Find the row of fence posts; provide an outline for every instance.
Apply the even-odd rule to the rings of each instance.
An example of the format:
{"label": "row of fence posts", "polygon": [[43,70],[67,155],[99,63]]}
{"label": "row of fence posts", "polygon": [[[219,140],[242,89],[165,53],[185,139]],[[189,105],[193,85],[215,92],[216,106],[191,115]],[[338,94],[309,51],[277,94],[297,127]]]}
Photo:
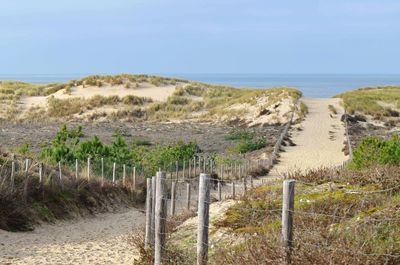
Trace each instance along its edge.
{"label": "row of fence posts", "polygon": [[[166,183],[166,173],[159,171],[155,177],[147,178],[146,185],[147,189],[146,202],[145,248],[153,247],[154,251],[154,264],[158,265],[162,264],[166,240],[166,231],[168,191]],[[210,181],[211,179],[209,174],[201,173],[199,179],[198,203],[197,208],[198,223],[197,232],[197,265],[204,265],[208,263],[209,212],[210,202]],[[282,242],[287,264],[291,264],[291,257],[293,238],[293,217],[295,189],[295,180],[284,180],[283,185],[282,220]],[[171,195],[170,214],[172,217],[175,213],[176,187],[176,182],[172,182],[171,189]],[[187,199],[190,204],[190,194],[191,190],[189,185],[187,189]],[[221,193],[220,182],[218,182],[218,195],[220,201],[221,199]],[[232,185],[233,194],[234,196],[234,185]]]}
{"label": "row of fence posts", "polygon": [[[251,170],[259,166],[269,166],[271,161],[269,160],[259,160],[254,163],[248,162],[242,165],[236,163],[228,165],[224,165],[216,166],[211,159],[209,161],[210,167],[206,168],[206,161],[205,157],[202,165],[193,164],[193,168],[190,166],[186,168],[186,164],[184,160],[182,171],[179,170],[178,163],[176,161],[176,167],[175,176],[178,180],[181,174],[181,180],[185,181],[187,175],[189,179],[193,177],[192,176],[201,170],[206,170],[205,172],[212,173],[210,174],[217,173],[221,179],[237,178],[240,180],[244,180],[243,176],[248,175]],[[10,185],[12,192],[15,188],[15,184],[16,164],[15,160],[12,160],[11,173],[11,183]],[[92,167],[92,161],[90,157],[87,160],[86,178],[89,182],[93,176]],[[62,188],[63,182],[63,165],[59,161],[57,165],[59,182]],[[112,183],[116,185],[117,179],[117,164],[114,162],[112,166]],[[44,180],[43,176],[44,174],[44,167],[43,163],[38,163],[39,182],[42,183]],[[132,167],[132,181],[133,189],[136,189],[137,183],[137,176],[136,167]],[[105,178],[105,173],[104,158],[101,158],[101,171],[100,176],[102,185],[104,184]],[[77,179],[82,178],[81,173],[79,169],[80,165],[77,159],[75,161],[75,178]],[[122,167],[122,185],[126,185],[127,173],[126,167],[125,163]],[[31,163],[31,159],[25,159],[25,173],[28,173]],[[171,170],[170,176],[172,180],[174,177]],[[185,174],[185,169],[188,169],[188,175]],[[234,197],[234,188],[233,184],[232,191]],[[197,162],[201,162],[200,158]],[[195,167],[198,170],[193,170]],[[191,163],[187,164],[191,165]]]}
{"label": "row of fence posts", "polygon": [[[10,187],[11,191],[15,191],[15,185],[16,163],[14,159],[11,162],[11,166]],[[61,188],[63,187],[63,174],[62,163],[58,161],[58,177]],[[38,163],[39,184],[42,184],[44,179],[43,177],[44,173],[44,167],[43,163]],[[136,167],[132,167],[132,188],[136,190],[137,184],[137,176]],[[87,180],[90,181],[92,176],[91,167],[91,159],[90,156],[87,160]],[[104,167],[104,160],[105,159],[101,158],[101,184],[103,185],[105,180]],[[113,162],[112,179],[112,183],[116,185],[116,172],[117,164]],[[78,179],[80,178],[79,169],[79,161],[75,159],[75,178]],[[122,165],[123,170],[122,175],[122,185],[125,186],[126,184],[126,164]],[[24,171],[27,176],[31,163],[31,159],[25,159],[25,166]]]}

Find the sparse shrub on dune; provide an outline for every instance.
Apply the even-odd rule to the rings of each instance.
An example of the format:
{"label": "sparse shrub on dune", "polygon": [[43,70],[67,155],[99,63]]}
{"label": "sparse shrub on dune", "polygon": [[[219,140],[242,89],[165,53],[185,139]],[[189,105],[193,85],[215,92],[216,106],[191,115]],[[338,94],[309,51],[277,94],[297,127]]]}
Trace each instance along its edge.
{"label": "sparse shrub on dune", "polygon": [[[394,86],[386,86],[382,87],[368,87],[346,92],[335,96],[343,99],[344,106],[348,114],[352,114],[356,113],[370,115],[380,120],[386,117],[398,116],[398,112],[395,108],[400,109],[400,87]],[[389,108],[383,105],[386,104],[392,105],[394,106]],[[379,103],[381,102],[385,104]]]}

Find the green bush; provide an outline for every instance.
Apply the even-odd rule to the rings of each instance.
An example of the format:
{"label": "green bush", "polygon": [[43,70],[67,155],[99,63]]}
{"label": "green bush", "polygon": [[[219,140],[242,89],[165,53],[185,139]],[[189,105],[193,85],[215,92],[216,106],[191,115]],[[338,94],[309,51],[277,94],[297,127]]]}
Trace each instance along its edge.
{"label": "green bush", "polygon": [[228,134],[224,136],[224,139],[227,140],[250,140],[254,138],[255,137],[255,133],[254,132],[250,132],[243,130],[232,129]]}
{"label": "green bush", "polygon": [[[201,151],[195,142],[185,143],[181,141],[173,145],[166,146],[156,145],[151,148],[144,148],[144,146],[148,146],[152,144],[147,141],[134,141],[130,148],[121,133],[117,131],[113,136],[113,142],[109,145],[105,144],[96,136],[90,139],[82,141],[82,127],[80,126],[74,129],[69,129],[65,124],[56,135],[51,145],[43,147],[40,155],[41,159],[54,164],[60,161],[67,165],[74,167],[76,159],[82,162],[86,162],[88,157],[92,157],[93,164],[99,163],[103,157],[104,159],[107,176],[111,175],[110,169],[112,168],[112,164],[116,163],[120,166],[124,164],[128,167],[136,166],[138,170],[143,170],[147,176],[153,175],[161,167],[165,167],[176,161],[188,160]],[[97,174],[100,167],[98,165],[93,168]],[[118,174],[122,169],[119,167]]]}
{"label": "green bush", "polygon": [[386,140],[375,137],[365,137],[353,152],[353,157],[352,161],[350,165],[351,168],[360,169],[369,167],[377,165],[400,165],[400,137],[397,135],[393,135],[391,139]]}
{"label": "green bush", "polygon": [[267,143],[266,139],[262,137],[258,137],[260,138],[252,139],[243,139],[233,148],[234,152],[241,154],[247,153],[250,152],[261,149],[266,147]]}

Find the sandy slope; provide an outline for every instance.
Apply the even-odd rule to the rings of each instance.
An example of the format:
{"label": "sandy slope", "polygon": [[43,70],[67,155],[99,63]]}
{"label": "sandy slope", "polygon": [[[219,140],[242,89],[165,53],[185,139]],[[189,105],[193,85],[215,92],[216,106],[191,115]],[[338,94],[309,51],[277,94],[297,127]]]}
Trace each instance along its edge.
{"label": "sandy slope", "polygon": [[[156,101],[165,101],[175,90],[176,86],[170,85],[155,86],[151,84],[147,83],[141,83],[139,88],[126,88],[122,85],[114,85],[116,86],[105,85],[101,87],[86,87],[84,88],[81,86],[71,88],[71,94],[66,94],[64,90],[61,90],[51,95],[57,98],[61,99],[76,98],[90,98],[96,95],[109,96],[117,96],[122,97],[126,96],[131,95],[142,97],[148,97]],[[33,96],[31,97],[26,97],[21,100],[21,102],[24,108],[28,108],[34,106],[46,107],[48,96]]]}
{"label": "sandy slope", "polygon": [[127,241],[127,235],[134,229],[143,227],[144,221],[144,214],[134,209],[129,209],[131,210],[118,213],[110,213],[98,215],[94,218],[83,219],[72,222],[61,222],[54,225],[46,224],[37,228],[32,232],[11,233],[0,230],[0,264],[132,264],[135,254],[133,250],[129,245]]}
{"label": "sandy slope", "polygon": [[[304,121],[298,126],[294,127],[291,131],[292,139],[296,146],[290,147],[283,147],[284,151],[280,153],[280,162],[274,168],[271,173],[272,175],[283,174],[291,170],[298,169],[303,171],[310,169],[326,166],[332,166],[339,165],[348,158],[343,154],[342,149],[344,145],[345,135],[345,129],[340,119],[343,112],[343,108],[339,105],[340,99],[321,99],[309,98],[302,101],[309,107],[309,112]],[[337,115],[332,115],[328,108],[328,105],[334,105],[338,113]],[[303,130],[299,131],[295,127],[299,127]]]}

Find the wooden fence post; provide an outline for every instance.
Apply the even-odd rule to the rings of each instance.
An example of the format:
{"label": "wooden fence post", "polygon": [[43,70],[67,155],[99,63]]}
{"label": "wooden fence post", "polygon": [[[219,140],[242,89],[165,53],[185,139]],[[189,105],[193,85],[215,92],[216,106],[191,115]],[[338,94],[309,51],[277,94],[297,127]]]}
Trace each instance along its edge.
{"label": "wooden fence post", "polygon": [[232,195],[232,199],[235,199],[235,181],[232,181],[232,185],[231,189]]}
{"label": "wooden fence post", "polygon": [[87,174],[88,182],[90,179],[90,171],[91,161],[91,157],[89,156],[87,160]]}
{"label": "wooden fence post", "polygon": [[101,161],[101,184],[103,187],[104,183],[104,159],[102,156]]}
{"label": "wooden fence post", "polygon": [[146,248],[150,245],[151,241],[151,228],[152,206],[152,180],[151,178],[147,178],[146,183],[146,217],[145,236],[145,246]]}
{"label": "wooden fence post", "polygon": [[116,164],[114,161],[113,166],[112,179],[113,185],[115,185],[116,177]]}
{"label": "wooden fence post", "polygon": [[191,186],[190,182],[187,182],[187,191],[186,195],[187,203],[187,207],[186,205],[187,210],[190,210],[190,206],[191,202],[190,204],[191,196]]}
{"label": "wooden fence post", "polygon": [[249,176],[250,182],[250,188],[253,189],[254,187],[253,181],[253,177],[251,176]]}
{"label": "wooden fence post", "polygon": [[79,168],[78,159],[76,159],[75,162],[75,175],[76,181],[79,177],[79,173],[78,172]]}
{"label": "wooden fence post", "polygon": [[198,219],[197,242],[197,265],[206,265],[208,261],[208,239],[209,215],[210,193],[210,175],[202,173],[200,175],[198,203]]}
{"label": "wooden fence post", "polygon": [[156,177],[154,176],[150,179],[152,179],[152,183],[151,181],[152,187],[152,205],[151,222],[151,243],[154,247],[155,235],[155,211],[156,193],[156,185],[157,185],[156,181]]}
{"label": "wooden fence post", "polygon": [[59,180],[62,187],[62,174],[61,161],[58,162],[59,174]]}
{"label": "wooden fence post", "polygon": [[244,195],[247,191],[247,181],[245,177],[243,179],[243,193]]}
{"label": "wooden fence post", "polygon": [[218,200],[221,201],[222,201],[222,195],[221,186],[221,182],[219,179],[217,184],[218,186],[217,185],[218,193]]}
{"label": "wooden fence post", "polygon": [[27,173],[29,169],[30,160],[27,158],[25,161],[25,173]]}
{"label": "wooden fence post", "polygon": [[133,167],[132,183],[133,189],[134,190],[136,190],[136,167]]}
{"label": "wooden fence post", "polygon": [[11,179],[10,177],[11,185],[11,191],[13,192],[15,188],[15,162],[13,159],[12,163],[11,172]]}
{"label": "wooden fence post", "polygon": [[291,251],[293,239],[293,213],[294,207],[295,185],[295,180],[285,180],[283,183],[283,193],[282,216],[282,237],[283,243],[285,250],[287,262],[289,265],[291,262]]}
{"label": "wooden fence post", "polygon": [[165,247],[165,237],[166,223],[167,211],[166,207],[167,203],[166,188],[166,176],[164,172],[157,172],[157,176],[156,193],[155,216],[155,250],[154,265],[160,265],[162,261],[162,258]]}
{"label": "wooden fence post", "polygon": [[170,214],[171,216],[175,215],[175,211],[176,197],[176,185],[177,181],[172,181],[171,186],[171,203]]}
{"label": "wooden fence post", "polygon": [[127,165],[123,164],[123,187],[125,187],[126,181],[126,166]]}
{"label": "wooden fence post", "polygon": [[43,178],[43,163],[39,163],[39,182],[42,186]]}

